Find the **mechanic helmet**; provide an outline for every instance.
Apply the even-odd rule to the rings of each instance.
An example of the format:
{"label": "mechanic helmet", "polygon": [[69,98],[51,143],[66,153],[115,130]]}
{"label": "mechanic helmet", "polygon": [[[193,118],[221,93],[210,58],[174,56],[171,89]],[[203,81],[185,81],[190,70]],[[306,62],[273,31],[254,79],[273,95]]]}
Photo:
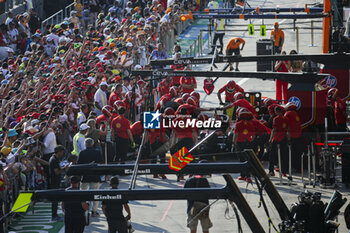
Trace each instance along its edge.
{"label": "mechanic helmet", "polygon": [[164,116],[169,116],[167,117],[171,116],[174,116],[175,114],[175,110],[171,107],[167,107],[164,111]]}
{"label": "mechanic helmet", "polygon": [[278,103],[277,102],[270,98],[267,98],[263,100],[263,105],[266,107],[270,106],[272,104]]}
{"label": "mechanic helmet", "polygon": [[181,105],[185,103],[184,102],[182,98],[180,97],[178,98],[177,98],[173,101]]}
{"label": "mechanic helmet", "polygon": [[116,102],[115,100],[114,107],[117,111],[120,107],[125,107],[125,105],[123,101],[121,100],[117,100]]}
{"label": "mechanic helmet", "polygon": [[186,102],[191,105],[196,106],[197,106],[197,101],[195,97],[192,96],[188,98]]}
{"label": "mechanic helmet", "polygon": [[196,98],[198,100],[200,100],[200,94],[196,91],[192,91],[190,94],[190,96],[192,96]]}
{"label": "mechanic helmet", "polygon": [[210,118],[209,117],[207,114],[201,113],[197,116],[197,119],[202,121],[206,121]]}
{"label": "mechanic helmet", "polygon": [[166,103],[172,100],[172,98],[167,95],[164,95],[164,99],[163,97],[160,103],[161,105],[162,106]]}
{"label": "mechanic helmet", "polygon": [[288,102],[285,107],[285,110],[288,111],[292,111],[295,110],[293,111],[297,110],[297,107],[295,103],[289,102]]}
{"label": "mechanic helmet", "polygon": [[244,108],[243,108],[239,111],[238,115],[239,119],[244,119],[248,120],[253,118],[253,114],[251,112]]}
{"label": "mechanic helmet", "polygon": [[282,106],[278,105],[276,107],[275,105],[274,111],[276,115],[279,113],[284,114],[285,112],[285,110]]}
{"label": "mechanic helmet", "polygon": [[185,92],[182,96],[183,101],[186,102],[187,100],[190,96],[190,94],[186,93]]}
{"label": "mechanic helmet", "polygon": [[178,93],[175,87],[174,86],[169,89],[169,93],[174,97],[175,97],[179,94]]}
{"label": "mechanic helmet", "polygon": [[328,98],[328,99],[333,100],[337,97],[338,91],[338,89],[336,88],[333,88],[329,89],[327,94]]}
{"label": "mechanic helmet", "polygon": [[176,91],[178,96],[180,96],[181,95],[181,91],[179,87],[177,86],[172,86],[174,87]]}
{"label": "mechanic helmet", "polygon": [[234,96],[234,100],[236,101],[240,99],[244,98],[244,96],[241,92],[237,92]]}
{"label": "mechanic helmet", "polygon": [[102,109],[102,113],[107,117],[110,117],[111,116],[113,111],[114,111],[114,108],[113,107],[109,105],[105,105]]}
{"label": "mechanic helmet", "polygon": [[226,85],[226,88],[228,92],[233,92],[234,91],[236,87],[236,83],[232,80],[229,80]]}

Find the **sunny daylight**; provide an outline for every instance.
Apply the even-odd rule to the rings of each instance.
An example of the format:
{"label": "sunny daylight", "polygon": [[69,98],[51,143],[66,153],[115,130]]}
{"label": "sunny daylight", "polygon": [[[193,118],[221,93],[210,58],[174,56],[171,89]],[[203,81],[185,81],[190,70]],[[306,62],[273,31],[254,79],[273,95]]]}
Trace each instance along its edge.
{"label": "sunny daylight", "polygon": [[350,233],[350,0],[255,0],[0,0],[0,233],[250,233]]}

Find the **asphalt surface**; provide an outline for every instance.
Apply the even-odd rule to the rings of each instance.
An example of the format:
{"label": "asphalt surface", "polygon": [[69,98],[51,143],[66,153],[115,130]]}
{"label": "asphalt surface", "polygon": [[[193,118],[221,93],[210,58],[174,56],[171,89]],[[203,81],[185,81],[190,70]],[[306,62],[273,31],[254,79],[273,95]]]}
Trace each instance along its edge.
{"label": "asphalt surface", "polygon": [[[136,232],[167,232],[171,233],[190,232],[186,225],[186,201],[170,201],[131,201],[130,205],[132,213],[132,225]],[[237,232],[237,226],[236,219],[231,208],[229,209],[225,200],[219,200],[211,207],[210,216],[214,226],[210,230],[210,232],[218,233],[231,232]],[[241,37],[246,41],[246,45],[244,49],[241,53],[243,56],[256,55],[256,41],[261,38],[258,30],[262,20],[253,20],[249,21],[239,20],[230,20],[227,24],[246,24],[251,23],[255,25],[255,36],[249,36],[248,32],[226,32],[224,39],[225,46],[231,37]],[[258,208],[259,204],[258,190],[255,184],[249,185],[245,182],[235,179],[241,191],[267,233],[268,231],[268,225],[266,215],[262,208]],[[161,189],[168,188],[179,189],[183,188],[183,183],[176,182],[176,177],[173,175],[169,175],[167,180],[155,179],[150,175],[139,175],[137,181],[137,189]],[[299,52],[305,54],[313,54],[322,52],[322,30],[314,30],[314,43],[316,46],[311,47],[311,29],[299,29]],[[275,98],[275,83],[272,81],[265,81],[257,79],[245,78],[235,78],[234,80],[247,91],[252,92],[261,92],[263,96]],[[272,178],[280,194],[288,207],[293,203],[297,201],[297,195],[305,190],[299,176],[294,178],[295,185],[290,186],[286,185],[279,185],[279,178]],[[203,78],[197,78],[198,87],[197,90],[201,95],[201,107],[218,107],[218,101],[216,96],[217,90],[225,84],[228,80],[227,78],[221,78],[216,82],[214,92],[209,96],[205,96],[203,89]],[[317,2],[301,0],[291,1],[283,0],[278,2],[278,6],[274,1],[260,1],[249,2],[252,7],[304,7],[306,3],[311,4]],[[285,36],[285,43],[283,49],[288,55],[291,49],[297,49],[296,32],[291,29],[284,30]],[[93,219],[89,227],[86,228],[86,232],[106,232],[106,224],[104,216],[100,216],[99,218]],[[281,222],[277,211],[265,193],[264,194],[272,220],[276,226]],[[323,201],[328,202],[334,190],[330,189],[312,188],[312,186],[305,187],[312,192],[321,192]],[[221,175],[214,175],[209,179],[211,187],[219,187],[225,185],[225,182]],[[256,63],[242,63],[238,66],[241,71],[256,71]],[[278,20],[281,28],[293,28],[293,20]],[[311,20],[298,20],[296,25],[300,27],[311,27]],[[347,232],[343,216],[340,213],[339,218],[340,225],[339,232]],[[121,177],[121,188],[127,188],[130,181],[130,177]],[[252,232],[241,215],[240,216],[244,232]],[[209,65],[198,65],[192,68],[198,70],[209,70]],[[248,26],[227,26],[226,29],[246,29]],[[267,29],[272,28],[273,20],[264,20],[267,25]],[[339,188],[345,197],[349,194],[349,189]],[[321,28],[323,23],[314,23],[315,28]],[[206,42],[204,51],[208,54],[209,50]],[[220,71],[225,64],[217,64]],[[238,178],[238,174],[231,174],[234,178]],[[201,227],[198,225],[198,232],[201,232]],[[267,31],[268,37],[270,36],[270,31]],[[225,212],[228,207],[230,213]]]}

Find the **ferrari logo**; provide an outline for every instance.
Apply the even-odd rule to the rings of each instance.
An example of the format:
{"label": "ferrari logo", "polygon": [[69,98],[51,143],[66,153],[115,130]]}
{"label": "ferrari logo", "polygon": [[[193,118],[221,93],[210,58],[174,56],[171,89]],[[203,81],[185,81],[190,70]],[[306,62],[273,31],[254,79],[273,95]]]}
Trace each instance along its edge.
{"label": "ferrari logo", "polygon": [[[184,147],[181,149],[172,156],[169,159],[169,168],[173,170],[178,171],[180,170],[193,160],[193,158],[191,154],[187,154],[188,152],[188,150]],[[186,157],[183,156],[187,155],[186,156]]]}

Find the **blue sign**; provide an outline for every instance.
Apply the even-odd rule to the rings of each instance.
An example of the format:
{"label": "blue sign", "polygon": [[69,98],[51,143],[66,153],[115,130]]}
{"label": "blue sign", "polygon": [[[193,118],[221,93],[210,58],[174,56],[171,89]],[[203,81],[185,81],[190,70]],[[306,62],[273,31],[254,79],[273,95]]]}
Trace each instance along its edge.
{"label": "blue sign", "polygon": [[143,125],[144,129],[160,129],[161,121],[161,112],[160,114],[158,110],[157,112],[144,112],[143,119]]}
{"label": "blue sign", "polygon": [[325,86],[331,88],[335,87],[337,83],[337,80],[335,76],[330,75],[326,77],[324,83]]}
{"label": "blue sign", "polygon": [[301,105],[301,102],[299,98],[295,96],[292,97],[287,101],[293,103],[296,105],[298,111]]}

